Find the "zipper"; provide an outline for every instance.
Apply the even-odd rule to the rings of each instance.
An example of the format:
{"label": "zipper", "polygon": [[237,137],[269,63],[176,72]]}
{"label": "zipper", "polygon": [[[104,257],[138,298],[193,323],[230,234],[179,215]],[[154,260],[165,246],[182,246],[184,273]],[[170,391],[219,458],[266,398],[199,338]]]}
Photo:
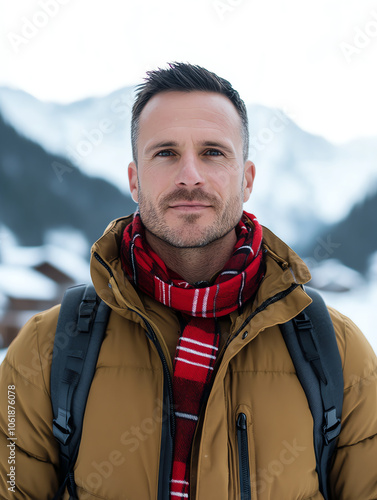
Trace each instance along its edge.
{"label": "zipper", "polygon": [[[147,328],[147,336],[155,346],[159,355],[163,367],[164,379],[164,384],[166,381],[168,400],[168,408],[170,423],[170,433],[167,433],[163,423],[161,442],[161,446],[159,470],[158,493],[158,500],[164,500],[170,497],[170,484],[173,461],[173,451],[175,431],[175,419],[173,397],[173,387],[172,380],[167,362],[161,346],[151,325],[145,317],[135,309],[129,308],[129,309],[137,314],[144,322]],[[164,393],[163,406],[165,406],[165,395]]]}
{"label": "zipper", "polygon": [[[216,362],[216,366],[212,378],[211,387],[207,394],[209,395],[212,389],[216,376],[221,364],[222,359],[228,346],[239,334],[252,319],[257,314],[264,310],[270,305],[284,298],[300,285],[296,284],[292,284],[289,288],[267,299],[251,314],[247,317],[240,328],[236,331],[234,335],[230,335],[223,347]],[[246,453],[242,451],[242,459],[240,453],[240,481],[241,479],[241,465],[246,462],[248,467],[243,466],[247,473],[248,479],[245,481],[248,485],[248,489],[242,493],[242,481],[241,484],[241,500],[247,500],[251,499],[251,493],[250,478],[248,454],[248,444],[247,435],[246,416],[244,413],[240,413],[237,418],[237,436],[239,449],[241,452],[241,441],[242,439],[243,446],[246,447]],[[194,445],[197,439],[197,432],[201,421],[204,417],[208,400],[208,397],[202,407],[193,441],[193,450],[195,449]],[[196,485],[196,481],[191,478],[190,483],[191,495],[195,491]],[[192,465],[193,454],[190,461]],[[242,437],[244,434],[246,438]],[[246,423],[243,425],[243,421]]]}
{"label": "zipper", "polygon": [[[172,380],[167,362],[161,346],[151,325],[147,319],[137,310],[129,307],[129,310],[137,314],[143,321],[147,329],[146,335],[155,346],[161,361],[163,367],[164,381],[163,410],[163,414],[165,414],[165,410],[166,398],[168,401],[168,408],[170,425],[170,429],[166,429],[166,425],[162,422],[162,432],[159,470],[158,487],[158,500],[166,500],[170,494],[170,483],[173,460],[173,448],[175,432],[175,421],[173,397],[173,387]],[[113,276],[112,270],[95,251],[94,256],[97,260],[109,273],[111,278]],[[165,394],[165,384],[166,382],[167,394]]]}
{"label": "zipper", "polygon": [[[170,497],[170,483],[172,470],[174,445],[175,427],[175,419],[173,397],[173,387],[172,380],[167,362],[161,346],[152,327],[146,318],[135,309],[130,308],[128,309],[136,313],[144,322],[147,328],[147,336],[155,346],[159,355],[163,367],[164,379],[164,385],[166,381],[168,401],[168,408],[170,423],[170,431],[169,433],[164,424],[162,429],[160,458],[158,488],[158,500],[164,500]],[[163,407],[166,405],[165,391],[164,389],[163,403]]]}
{"label": "zipper", "polygon": [[163,367],[163,371],[167,381],[169,397],[170,402],[169,413],[171,419],[172,433],[174,438],[175,432],[175,420],[173,398],[173,386],[168,364],[167,362],[161,346],[153,329],[148,320],[135,310],[129,309],[138,314],[142,318],[147,328],[148,333],[148,337],[154,344],[157,350],[161,360]]}
{"label": "zipper", "polygon": [[238,414],[236,423],[237,429],[237,435],[239,458],[239,468],[240,490],[240,500],[251,500],[251,487],[250,478],[249,455],[248,445],[247,424],[247,419],[246,414],[242,412]]}
{"label": "zipper", "polygon": [[[147,328],[147,334],[148,338],[152,341],[156,348],[160,357],[163,367],[163,371],[167,381],[170,404],[169,413],[171,417],[171,421],[173,436],[175,432],[175,423],[173,399],[173,387],[169,369],[166,359],[156,335],[152,327],[146,318],[138,311],[129,307],[129,310],[136,313],[144,322]],[[99,255],[97,252],[94,252],[94,256],[99,263],[108,271],[111,277],[114,277],[111,269],[106,263]]]}
{"label": "zipper", "polygon": [[93,252],[95,253],[93,254],[97,261],[109,272],[111,278],[112,276],[113,278],[113,274],[111,269],[106,263],[99,255],[97,252]]}
{"label": "zipper", "polygon": [[283,291],[278,293],[271,297],[267,299],[252,313],[245,319],[243,323],[235,333],[233,336],[229,337],[227,341],[223,350],[225,352],[226,348],[229,346],[230,342],[234,340],[239,334],[256,315],[266,309],[270,305],[284,298],[296,289],[300,285],[296,284],[292,284],[289,288]]}

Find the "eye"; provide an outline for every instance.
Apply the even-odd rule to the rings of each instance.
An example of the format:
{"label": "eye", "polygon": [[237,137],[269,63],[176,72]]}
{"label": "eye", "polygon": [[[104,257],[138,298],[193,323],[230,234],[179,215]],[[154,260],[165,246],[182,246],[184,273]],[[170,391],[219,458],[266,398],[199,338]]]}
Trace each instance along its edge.
{"label": "eye", "polygon": [[175,154],[172,151],[168,150],[161,150],[163,151],[159,151],[156,155],[157,156],[165,157],[169,156],[173,156]]}
{"label": "eye", "polygon": [[210,149],[206,151],[205,152],[204,154],[208,156],[223,156],[223,153],[220,151],[216,149]]}

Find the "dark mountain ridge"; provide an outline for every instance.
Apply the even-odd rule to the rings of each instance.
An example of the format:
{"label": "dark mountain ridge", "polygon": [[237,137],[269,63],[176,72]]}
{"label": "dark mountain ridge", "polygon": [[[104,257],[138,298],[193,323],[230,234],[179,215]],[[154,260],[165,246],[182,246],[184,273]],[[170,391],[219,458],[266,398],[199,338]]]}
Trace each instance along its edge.
{"label": "dark mountain ridge", "polygon": [[46,230],[60,228],[80,229],[90,244],[100,237],[109,222],[115,218],[134,212],[135,205],[131,198],[105,180],[87,176],[65,158],[47,153],[41,146],[22,136],[12,127],[6,123],[0,115],[0,221],[14,233],[21,245],[43,245]]}

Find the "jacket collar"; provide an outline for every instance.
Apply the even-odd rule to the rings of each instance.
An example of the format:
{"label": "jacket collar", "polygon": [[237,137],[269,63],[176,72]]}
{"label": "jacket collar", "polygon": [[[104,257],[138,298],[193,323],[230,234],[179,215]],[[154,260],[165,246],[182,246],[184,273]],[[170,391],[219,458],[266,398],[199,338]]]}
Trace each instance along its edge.
{"label": "jacket collar", "polygon": [[[122,316],[132,315],[134,320],[142,322],[137,314],[132,313],[133,310],[145,315],[146,313],[142,299],[131,283],[126,279],[122,269],[119,253],[119,249],[124,229],[132,220],[133,215],[114,220],[109,224],[101,238],[93,245],[91,253],[91,276],[98,295],[115,311]],[[293,284],[300,285],[310,281],[310,272],[304,263],[293,250],[268,229],[263,227],[263,245],[266,267],[266,272],[253,304],[249,304],[245,307],[242,315],[232,313],[231,318],[235,328],[240,326],[244,318],[260,307],[270,298],[290,288]],[[302,292],[301,299],[284,313],[278,318],[280,322],[284,322],[293,317],[311,302],[307,295]]]}

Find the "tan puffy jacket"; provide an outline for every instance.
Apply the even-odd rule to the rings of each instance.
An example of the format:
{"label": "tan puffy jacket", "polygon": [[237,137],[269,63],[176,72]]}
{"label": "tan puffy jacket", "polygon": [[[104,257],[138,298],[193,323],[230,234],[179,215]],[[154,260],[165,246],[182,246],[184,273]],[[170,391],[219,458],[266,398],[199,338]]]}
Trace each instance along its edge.
{"label": "tan puffy jacket", "polygon": [[[264,242],[267,271],[254,303],[245,305],[241,316],[234,312],[223,323],[223,353],[208,401],[199,421],[193,445],[191,473],[191,500],[240,500],[239,460],[236,421],[240,412],[246,415],[249,466],[252,500],[318,500],[323,498],[319,491],[313,442],[313,422],[306,397],[299,382],[278,326],[294,317],[311,302],[301,287],[292,285],[305,283],[311,278],[306,267],[293,251],[265,228]],[[123,229],[131,218],[123,218],[112,222],[92,250],[92,278],[98,294],[109,304],[112,310],[87,403],[81,444],[75,468],[75,477],[79,499],[134,500],[167,500],[170,457],[167,435],[171,421],[164,400],[168,388],[166,371],[172,372],[172,356],[179,333],[178,321],[172,310],[135,291],[122,272],[118,249]],[[59,310],[57,306],[30,319],[11,345],[0,369],[0,498],[44,500],[52,498],[58,487],[58,448],[52,433],[52,412],[50,398],[50,369],[54,336]],[[369,344],[355,325],[335,310],[330,308],[344,369],[344,402],[341,433],[334,465],[331,474],[331,488],[334,500],[377,500],[377,360]],[[9,386],[15,387],[15,426],[16,446],[13,450],[8,437],[7,395]],[[150,339],[152,329],[158,343]],[[9,491],[15,478],[15,492]],[[165,368],[161,360],[161,354],[166,361]],[[259,312],[248,319],[258,307]]]}

